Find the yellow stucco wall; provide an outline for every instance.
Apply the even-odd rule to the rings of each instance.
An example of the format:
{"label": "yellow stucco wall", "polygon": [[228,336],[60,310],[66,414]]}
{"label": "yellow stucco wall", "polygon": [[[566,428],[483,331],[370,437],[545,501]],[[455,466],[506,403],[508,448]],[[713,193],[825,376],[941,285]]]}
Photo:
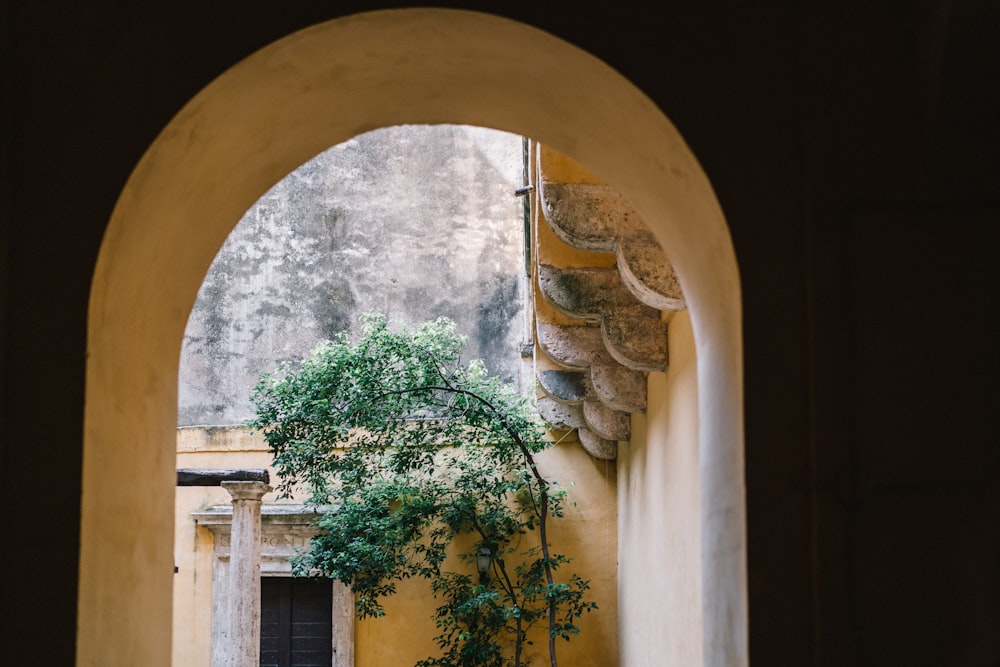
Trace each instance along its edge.
{"label": "yellow stucco wall", "polygon": [[665,373],[650,373],[647,415],[633,415],[631,444],[620,444],[618,464],[620,644],[622,665],[698,665],[702,664],[702,587],[697,406],[697,373],[693,332],[688,311],[675,313],[669,323],[669,368]]}
{"label": "yellow stucco wall", "polygon": [[[663,314],[668,321],[668,370],[648,375],[648,411],[632,415],[632,441],[618,443],[618,529],[619,659],[621,665],[702,665],[702,576],[701,557],[698,408],[698,391],[694,333],[689,311]],[[535,248],[538,262],[565,267],[614,267],[615,254],[580,251],[565,244],[551,231],[536,201]],[[533,145],[539,180],[563,183],[603,183],[597,176],[569,157],[549,147]],[[582,322],[560,315],[540,297],[537,282],[535,305],[541,319],[582,326]]]}
{"label": "yellow stucco wall", "polygon": [[[581,667],[608,667],[617,664],[617,610],[616,565],[617,551],[616,472],[614,463],[594,460],[574,442],[563,443],[544,453],[539,460],[542,473],[568,487],[570,495],[565,517],[552,521],[551,542],[555,551],[574,557],[566,572],[576,572],[591,582],[591,597],[600,609],[581,619],[581,635],[569,642],[557,642],[561,663]],[[177,667],[210,667],[213,535],[208,529],[197,527],[190,513],[210,506],[229,503],[228,493],[219,487],[178,487],[176,496],[174,604],[173,664]],[[400,584],[398,593],[386,603],[386,617],[358,622],[355,632],[355,664],[359,667],[383,667],[390,665],[406,666],[438,653],[432,639],[437,633],[432,617],[436,604],[426,582],[413,580]],[[178,468],[268,468],[271,458],[260,436],[238,428],[186,428],[178,430]],[[536,654],[535,664],[544,664],[545,636],[537,632],[528,655]],[[275,492],[264,495],[264,504],[277,502]],[[277,480],[272,468],[272,486]]]}
{"label": "yellow stucco wall", "polygon": [[[557,645],[561,664],[583,667],[612,667],[617,664],[616,520],[614,463],[593,460],[576,443],[558,445],[544,454],[539,461],[543,474],[571,486],[570,495],[576,506],[568,505],[566,516],[553,522],[550,536],[554,551],[571,555],[575,560],[568,567],[591,581],[591,599],[597,602],[600,609],[581,619],[581,635],[567,643],[560,639]],[[388,665],[410,665],[437,652],[431,640],[437,634],[431,614],[436,605],[425,583],[414,581],[400,587],[400,592],[386,607],[386,617],[358,622],[356,636],[356,664],[360,667],[378,667]],[[543,634],[536,633],[526,656],[535,658],[530,664],[548,664],[545,655],[546,640]]]}
{"label": "yellow stucco wall", "polygon": [[[89,308],[80,539],[77,664],[98,667],[147,665],[160,667],[170,662],[176,446],[178,352],[187,316],[212,257],[244,211],[277,180],[320,150],[374,127],[415,122],[472,123],[537,137],[570,154],[614,184],[635,206],[660,241],[669,247],[689,304],[699,352],[697,411],[700,464],[702,593],[704,662],[739,666],[746,663],[745,515],[743,494],[742,355],[739,277],[728,229],[706,176],[670,121],[631,83],[586,53],[528,26],[472,12],[421,9],[363,14],[312,27],[265,48],[218,77],[171,121],[134,170],[115,207],[96,264]],[[671,479],[669,469],[648,470],[648,484]],[[642,623],[651,633],[663,623],[647,617]],[[541,63],[548,66],[536,76],[524,77]],[[650,544],[646,551],[665,551],[669,545]],[[650,581],[667,576],[659,570]]]}

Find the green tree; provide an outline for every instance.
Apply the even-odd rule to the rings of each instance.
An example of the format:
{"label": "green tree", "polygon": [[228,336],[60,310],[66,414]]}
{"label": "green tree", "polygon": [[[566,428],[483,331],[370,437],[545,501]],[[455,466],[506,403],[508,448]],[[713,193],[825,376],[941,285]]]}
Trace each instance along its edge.
{"label": "green tree", "polygon": [[[383,599],[396,591],[397,582],[414,577],[427,578],[438,604],[435,618],[441,655],[420,661],[416,667],[522,667],[529,629],[539,624],[547,628],[549,663],[557,666],[555,639],[577,635],[579,617],[597,606],[585,598],[589,583],[575,574],[559,576],[569,557],[551,551],[548,532],[551,518],[562,516],[566,492],[539,472],[535,456],[551,444],[530,405],[511,388],[488,374],[481,362],[461,363],[465,340],[447,319],[392,330],[382,314],[365,316],[362,337],[353,344],[346,333],[320,344],[296,369],[285,367],[262,377],[251,396],[257,412],[251,426],[262,431],[272,451],[282,494],[289,495],[298,487],[309,493],[312,504],[335,507],[318,518],[319,533],[295,562],[296,572],[331,577],[349,584],[356,595],[356,612],[361,618],[384,615]],[[474,576],[477,560],[486,567],[485,575]]]}

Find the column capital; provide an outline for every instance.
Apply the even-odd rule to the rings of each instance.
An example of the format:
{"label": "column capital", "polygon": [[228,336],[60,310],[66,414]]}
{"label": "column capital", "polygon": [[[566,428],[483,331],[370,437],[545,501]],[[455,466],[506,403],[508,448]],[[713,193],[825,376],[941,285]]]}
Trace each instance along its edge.
{"label": "column capital", "polygon": [[257,481],[223,481],[220,485],[229,492],[234,502],[240,500],[251,500],[260,501],[265,493],[274,490],[268,484]]}

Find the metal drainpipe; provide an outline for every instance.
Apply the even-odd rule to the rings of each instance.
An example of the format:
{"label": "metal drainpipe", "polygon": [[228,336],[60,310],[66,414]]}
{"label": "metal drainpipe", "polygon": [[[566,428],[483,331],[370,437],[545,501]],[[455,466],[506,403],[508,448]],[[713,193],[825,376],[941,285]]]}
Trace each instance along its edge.
{"label": "metal drainpipe", "polygon": [[534,352],[533,316],[532,263],[531,238],[531,195],[534,190],[534,186],[531,182],[530,163],[530,140],[522,135],[523,186],[515,190],[515,196],[522,197],[523,221],[523,245],[525,288],[525,335],[521,350],[521,357],[531,357]]}
{"label": "metal drainpipe", "polygon": [[523,218],[524,258],[525,276],[531,276],[531,203],[528,195],[535,189],[531,182],[530,167],[530,146],[528,137],[522,137],[523,181],[524,185],[515,191],[515,195],[522,197]]}

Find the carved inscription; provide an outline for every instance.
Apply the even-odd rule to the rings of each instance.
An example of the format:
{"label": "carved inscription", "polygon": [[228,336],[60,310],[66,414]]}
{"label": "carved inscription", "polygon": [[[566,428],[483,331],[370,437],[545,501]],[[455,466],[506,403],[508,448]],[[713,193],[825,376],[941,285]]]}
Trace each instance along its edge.
{"label": "carved inscription", "polygon": [[276,546],[299,547],[305,547],[308,541],[307,537],[294,535],[262,535],[261,542],[262,546]]}
{"label": "carved inscription", "polygon": [[[268,534],[261,535],[261,546],[299,548],[308,546],[309,538],[305,536],[284,534],[280,535]],[[230,546],[230,533],[222,533],[217,535],[216,539],[219,546],[227,547]]]}

